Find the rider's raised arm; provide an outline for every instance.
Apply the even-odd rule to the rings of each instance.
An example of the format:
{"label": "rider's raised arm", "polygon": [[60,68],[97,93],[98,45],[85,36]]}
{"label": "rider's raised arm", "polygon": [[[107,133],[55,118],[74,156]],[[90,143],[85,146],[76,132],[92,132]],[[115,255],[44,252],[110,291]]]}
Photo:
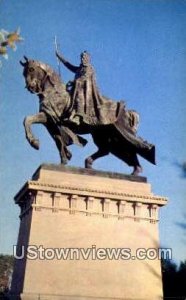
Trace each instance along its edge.
{"label": "rider's raised arm", "polygon": [[79,67],[77,66],[72,65],[72,64],[67,61],[56,51],[56,55],[61,62],[71,71],[75,73],[76,73]]}

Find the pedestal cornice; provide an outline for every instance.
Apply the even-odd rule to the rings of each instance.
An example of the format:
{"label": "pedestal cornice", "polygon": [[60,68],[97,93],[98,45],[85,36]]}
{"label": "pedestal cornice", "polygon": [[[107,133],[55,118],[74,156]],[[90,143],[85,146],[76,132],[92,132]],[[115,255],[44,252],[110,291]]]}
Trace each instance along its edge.
{"label": "pedestal cornice", "polygon": [[41,165],[34,174],[31,180],[27,181],[15,197],[15,202],[20,205],[22,218],[29,210],[33,208],[38,211],[42,209],[52,210],[53,212],[66,211],[86,215],[96,215],[114,217],[120,219],[129,218],[136,220],[138,219],[149,220],[153,222],[158,222],[158,208],[166,204],[168,199],[155,195],[151,192],[151,186],[144,177],[138,177],[113,173],[60,166],[50,165]]}

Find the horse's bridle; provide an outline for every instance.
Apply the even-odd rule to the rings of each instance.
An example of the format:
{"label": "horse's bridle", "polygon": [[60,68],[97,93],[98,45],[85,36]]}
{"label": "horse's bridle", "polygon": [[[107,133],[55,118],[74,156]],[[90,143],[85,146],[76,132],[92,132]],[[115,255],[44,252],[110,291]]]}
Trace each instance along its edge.
{"label": "horse's bridle", "polygon": [[[46,81],[48,80],[52,86],[53,88],[55,85],[51,78],[53,74],[49,68],[45,65],[39,62],[34,61],[30,61],[33,63],[33,68],[35,71],[37,67],[38,68],[44,72],[44,75],[42,79],[36,77],[37,83],[36,88],[40,89],[38,91],[31,89],[33,88],[28,86],[28,89],[35,93],[36,94],[42,94],[44,92]],[[24,66],[28,68],[28,69],[27,73],[29,71],[29,61],[28,61],[26,66]]]}

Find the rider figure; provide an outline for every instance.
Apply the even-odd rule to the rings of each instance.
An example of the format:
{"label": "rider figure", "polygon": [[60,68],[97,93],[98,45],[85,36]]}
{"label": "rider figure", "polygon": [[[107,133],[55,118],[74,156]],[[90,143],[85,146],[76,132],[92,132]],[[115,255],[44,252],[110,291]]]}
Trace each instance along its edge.
{"label": "rider figure", "polygon": [[[103,109],[103,104],[106,107],[110,105],[111,106],[105,109],[108,111],[115,110],[115,106],[116,104],[101,96],[96,86],[95,73],[93,68],[90,62],[90,54],[86,51],[82,52],[80,56],[81,61],[79,66],[75,66],[67,61],[56,51],[56,54],[59,60],[71,71],[75,74],[74,81],[67,84],[67,88],[71,93],[72,104],[72,108],[73,108],[71,113],[70,120],[78,124],[83,120],[84,123],[92,125],[99,124],[107,124],[112,122],[112,120],[108,119],[108,115]],[[114,115],[112,118],[116,117]]]}

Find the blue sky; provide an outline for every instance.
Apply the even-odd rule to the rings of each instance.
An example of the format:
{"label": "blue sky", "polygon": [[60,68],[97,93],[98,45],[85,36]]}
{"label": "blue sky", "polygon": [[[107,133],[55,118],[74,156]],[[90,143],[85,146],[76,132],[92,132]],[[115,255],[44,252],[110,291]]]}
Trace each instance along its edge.
{"label": "blue sky", "polygon": [[[53,142],[42,126],[33,126],[34,133],[40,138],[41,146],[39,153],[31,148],[25,139],[22,122],[26,115],[36,113],[38,109],[38,100],[36,96],[30,94],[25,90],[21,67],[18,63],[24,54],[31,58],[47,63],[57,70],[57,64],[54,52],[54,36],[56,35],[60,44],[60,48],[65,57],[75,64],[79,64],[79,55],[84,50],[88,50],[91,54],[94,67],[96,71],[97,84],[103,94],[116,100],[124,99],[128,107],[139,112],[141,118],[140,122],[139,135],[156,145],[157,153],[157,166],[153,166],[144,160],[140,159],[144,169],[143,175],[147,177],[155,194],[169,197],[169,204],[160,211],[160,234],[162,246],[173,248],[173,258],[178,261],[186,259],[185,253],[186,237],[183,229],[186,222],[186,179],[178,165],[186,160],[186,136],[185,132],[186,124],[185,118],[186,112],[186,1],[174,0],[63,0],[18,1],[0,0],[0,28],[12,31],[20,27],[24,42],[20,43],[16,52],[9,53],[9,61],[3,61],[3,66],[0,70],[0,134],[1,140],[0,147],[1,189],[0,252],[12,253],[12,245],[16,243],[19,221],[18,217],[19,211],[13,201],[14,195],[31,176],[39,165],[44,162],[53,163],[59,163],[58,153]],[[131,169],[113,156],[108,156],[95,162],[95,168],[129,174]],[[89,137],[90,143],[83,149],[74,146],[70,147],[74,156],[69,165],[83,166],[85,158],[96,149]],[[73,78],[73,74],[61,66],[63,80],[67,81]]]}

